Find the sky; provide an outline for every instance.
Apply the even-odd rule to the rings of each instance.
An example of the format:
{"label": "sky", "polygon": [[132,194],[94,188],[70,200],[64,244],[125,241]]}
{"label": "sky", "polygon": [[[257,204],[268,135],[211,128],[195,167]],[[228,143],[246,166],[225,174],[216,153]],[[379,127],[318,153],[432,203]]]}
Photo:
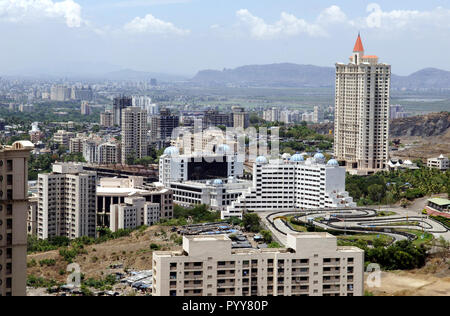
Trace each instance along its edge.
{"label": "sky", "polygon": [[193,76],[200,70],[232,68],[244,65],[288,62],[332,67],[337,62],[347,62],[353,48],[358,33],[360,31],[367,54],[379,56],[381,61],[391,64],[394,74],[406,75],[427,67],[434,67],[450,71],[450,59],[447,52],[450,48],[450,0],[380,0],[376,1],[352,0],[331,1],[323,0],[115,0],[0,0],[0,34],[2,41],[0,52],[0,74],[19,74],[69,72],[106,72],[123,69]]}

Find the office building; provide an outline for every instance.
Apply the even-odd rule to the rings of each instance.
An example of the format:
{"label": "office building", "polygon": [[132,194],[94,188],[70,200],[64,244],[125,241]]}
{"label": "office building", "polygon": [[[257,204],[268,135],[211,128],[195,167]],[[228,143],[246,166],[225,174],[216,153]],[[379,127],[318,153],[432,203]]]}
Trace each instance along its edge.
{"label": "office building", "polygon": [[357,207],[353,200],[345,190],[345,179],[346,173],[345,168],[339,166],[337,161],[332,159],[325,164],[325,157],[319,153],[312,158],[305,160],[302,155],[296,154],[291,157],[287,154],[283,154],[283,159],[269,160],[262,156],[257,158],[253,167],[253,185],[248,191],[243,193],[227,210],[222,212],[222,218],[238,217],[242,218],[243,211],[288,211],[296,209],[306,209],[352,207]]}
{"label": "office building", "polygon": [[130,159],[140,159],[147,156],[148,143],[147,136],[148,129],[147,124],[147,112],[137,107],[129,107],[122,110],[122,145],[121,143],[122,151],[122,155],[121,159],[122,163],[128,164]]}
{"label": "office building", "polygon": [[212,180],[220,178],[224,179],[240,177],[243,175],[243,159],[239,155],[226,151],[214,153],[196,153],[180,155],[177,147],[169,147],[164,152],[159,161],[159,182],[165,186],[170,188],[170,183],[175,182],[182,182],[192,180]]}
{"label": "office building", "polygon": [[245,192],[250,188],[252,184],[250,181],[240,180],[233,178],[221,179],[196,181],[174,182],[170,183],[170,188],[173,192],[173,198],[175,203],[184,207],[192,207],[198,205],[208,205],[213,210],[220,211],[224,211]]}
{"label": "office building", "polygon": [[38,174],[38,197],[39,199],[37,235],[39,239],[46,239],[54,237],[63,236],[72,239],[78,238],[83,236],[96,237],[96,173],[83,171],[83,166],[69,163],[55,163],[53,166],[53,172],[49,174]]}
{"label": "office building", "polygon": [[[111,205],[127,204],[126,199],[130,197],[140,197],[144,198],[146,203],[154,204],[158,205],[159,214],[157,215],[158,219],[169,219],[173,217],[173,196],[172,191],[157,183],[149,184],[144,183],[144,178],[142,177],[131,176],[127,178],[100,178],[99,185],[96,190],[97,198],[97,222],[98,226],[111,227]],[[151,205],[153,210],[155,206]]]}
{"label": "office building", "polygon": [[337,247],[337,237],[327,233],[292,233],[287,236],[287,249],[232,249],[232,240],[224,235],[183,237],[183,251],[169,252],[158,251],[153,253],[153,296],[364,296],[364,251],[356,247]]}
{"label": "office building", "polygon": [[3,146],[0,150],[0,167],[1,179],[0,184],[1,188],[0,215],[0,250],[0,296],[26,296],[27,244],[27,225],[28,203],[28,159],[34,147],[32,143],[28,141],[19,141],[10,146]]}
{"label": "office building", "polygon": [[360,36],[358,36],[349,64],[336,63],[335,127],[335,135],[334,148],[336,159],[344,163],[349,172],[363,175],[386,169],[388,158],[389,143],[388,139],[389,135],[390,95],[391,65],[379,63],[377,56],[363,54],[364,50]]}

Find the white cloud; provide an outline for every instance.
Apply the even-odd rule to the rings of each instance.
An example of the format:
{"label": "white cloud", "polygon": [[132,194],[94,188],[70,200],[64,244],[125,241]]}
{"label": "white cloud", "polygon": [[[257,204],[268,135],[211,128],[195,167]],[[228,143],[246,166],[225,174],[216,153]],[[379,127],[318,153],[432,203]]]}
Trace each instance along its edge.
{"label": "white cloud", "polygon": [[0,0],[0,20],[12,22],[34,21],[44,19],[63,19],[68,27],[74,28],[75,27],[80,27],[83,23],[81,16],[81,6],[72,0],[68,0],[57,2],[50,0]]}
{"label": "white cloud", "polygon": [[130,22],[125,25],[124,28],[127,31],[135,33],[144,33],[161,34],[165,34],[186,35],[190,33],[190,30],[183,29],[177,28],[174,24],[170,22],[166,22],[156,18],[152,14],[147,14],[144,18],[137,17]]}
{"label": "white cloud", "polygon": [[331,7],[327,8],[321,12],[316,21],[320,24],[345,23],[348,19],[346,15],[341,9],[339,6],[333,5]]}
{"label": "white cloud", "polygon": [[406,10],[401,10],[383,11],[379,4],[375,3],[371,3],[367,7],[368,16],[358,23],[364,27],[370,28],[395,29],[404,29],[406,28],[415,29],[421,26],[434,26],[448,28],[450,25],[450,10],[439,7],[430,11]]}
{"label": "white cloud", "polygon": [[293,15],[283,12],[282,11],[280,20],[272,24],[268,24],[261,18],[255,16],[246,9],[240,9],[236,14],[240,21],[249,27],[250,34],[257,39],[271,39],[283,36],[295,36],[304,33],[313,36],[323,36],[327,34],[320,25],[309,23],[302,19],[299,19]]}
{"label": "white cloud", "polygon": [[370,3],[366,9],[367,15],[353,18],[349,18],[338,5],[334,5],[325,9],[318,15],[316,19],[310,22],[285,12],[281,13],[281,19],[273,24],[268,23],[259,17],[255,16],[246,9],[239,10],[236,14],[239,20],[248,30],[251,36],[257,39],[274,39],[282,37],[289,37],[304,34],[313,37],[326,36],[337,27],[351,27],[357,29],[383,29],[384,31],[405,30],[422,30],[426,28],[441,29],[449,30],[450,26],[450,10],[442,7],[427,11],[411,10],[401,10],[383,11],[380,5],[376,3]]}

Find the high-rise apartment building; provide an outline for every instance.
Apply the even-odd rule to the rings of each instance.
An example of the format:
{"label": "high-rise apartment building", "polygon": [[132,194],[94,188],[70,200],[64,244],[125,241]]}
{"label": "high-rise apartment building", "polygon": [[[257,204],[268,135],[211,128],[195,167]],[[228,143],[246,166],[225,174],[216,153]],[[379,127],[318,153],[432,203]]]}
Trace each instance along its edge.
{"label": "high-rise apartment building", "polygon": [[206,129],[210,127],[215,127],[219,126],[232,127],[233,125],[233,116],[232,114],[220,113],[216,110],[209,110],[207,111],[206,111],[202,119],[202,125],[203,129]]}
{"label": "high-rise apartment building", "polygon": [[78,238],[83,236],[96,237],[96,183],[97,177],[95,172],[88,172],[84,171],[81,165],[62,163],[53,164],[53,172],[49,174],[38,174],[38,202],[37,235],[39,239],[47,239],[53,237],[63,236],[73,239]]}
{"label": "high-rise apartment building", "polygon": [[195,236],[183,237],[183,251],[175,252],[165,252],[159,251],[153,253],[153,296],[364,296],[364,251],[356,247],[337,247],[337,237],[327,233],[292,233],[287,236],[287,249],[232,249],[232,240],[225,235],[209,236]]}
{"label": "high-rise apartment building", "polygon": [[129,107],[122,110],[122,163],[127,163],[127,159],[130,158],[140,159],[147,156],[147,150],[148,146],[147,135],[148,130],[147,123],[147,111],[144,110],[138,107]]}
{"label": "high-rise apartment building", "polygon": [[27,242],[28,193],[28,168],[27,164],[30,152],[34,147],[32,143],[28,141],[19,141],[10,146],[5,146],[0,149],[0,172],[1,176],[0,183],[0,265],[0,296],[26,296]]}
{"label": "high-rise apartment building", "polygon": [[98,164],[117,164],[121,162],[121,145],[118,143],[113,143],[109,142],[107,143],[103,143],[98,146]]}
{"label": "high-rise apartment building", "polygon": [[91,111],[90,107],[89,102],[85,101],[82,101],[81,104],[81,115],[90,115],[91,113]]}
{"label": "high-rise apartment building", "polygon": [[50,99],[53,101],[66,101],[70,100],[71,96],[71,89],[63,85],[55,85],[51,87]]}
{"label": "high-rise apartment building", "polygon": [[391,66],[379,62],[377,56],[365,55],[361,37],[358,36],[349,64],[337,63],[336,68],[335,122],[335,136],[334,149],[336,158],[344,163],[347,168],[351,173],[364,174],[372,173],[386,168],[388,157],[389,120],[390,112],[390,92]]}
{"label": "high-rise apartment building", "polygon": [[132,99],[131,97],[121,96],[122,97],[118,97],[114,98],[113,103],[113,109],[112,114],[113,112],[114,125],[121,126],[122,126],[122,110],[128,107],[132,107]]}
{"label": "high-rise apartment building", "polygon": [[113,127],[114,125],[114,114],[112,111],[108,110],[100,114],[100,125],[104,127]]}
{"label": "high-rise apartment building", "polygon": [[171,139],[173,130],[179,127],[179,120],[180,122],[179,116],[171,114],[171,112],[167,109],[161,109],[159,115],[152,117],[151,124],[151,134],[152,140],[158,141],[156,140],[165,141]]}
{"label": "high-rise apartment building", "polygon": [[234,128],[240,128],[245,129],[249,127],[250,123],[248,111],[247,113],[244,108],[236,106],[232,108],[233,116],[233,124]]}

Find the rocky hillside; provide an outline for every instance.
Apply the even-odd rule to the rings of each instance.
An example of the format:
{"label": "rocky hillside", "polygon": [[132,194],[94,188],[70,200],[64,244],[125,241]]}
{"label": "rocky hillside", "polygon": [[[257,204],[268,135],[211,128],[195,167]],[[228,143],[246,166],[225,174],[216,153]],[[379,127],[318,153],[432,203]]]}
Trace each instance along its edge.
{"label": "rocky hillside", "polygon": [[427,115],[410,117],[401,119],[394,120],[391,125],[391,137],[395,137],[416,136],[423,137],[440,136],[445,134],[449,131],[450,127],[450,112],[444,112],[440,113],[432,113]]}
{"label": "rocky hillside", "polygon": [[[450,133],[450,112],[442,112],[440,113],[431,113],[426,115],[409,117],[407,118],[393,120],[391,123],[391,128],[390,137],[408,137],[412,136],[423,137],[427,137],[442,136]],[[310,126],[315,132],[322,134],[328,134],[330,130],[334,130],[334,123],[327,123],[325,124],[315,124]]]}

